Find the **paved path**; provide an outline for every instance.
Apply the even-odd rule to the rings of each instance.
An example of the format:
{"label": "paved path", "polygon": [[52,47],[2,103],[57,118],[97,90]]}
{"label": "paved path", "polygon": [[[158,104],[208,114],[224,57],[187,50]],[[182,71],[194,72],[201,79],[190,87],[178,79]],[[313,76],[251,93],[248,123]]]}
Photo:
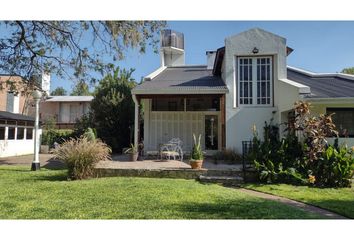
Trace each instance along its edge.
{"label": "paved path", "polygon": [[348,219],[348,218],[333,212],[317,207],[300,202],[286,198],[261,192],[243,188],[239,188],[238,190],[245,193],[258,197],[265,199],[277,201],[285,204],[291,206],[305,210],[305,211],[321,215],[326,218],[335,219]]}
{"label": "paved path", "polygon": [[[34,157],[33,153],[32,155],[27,155],[11,157],[6,157],[0,158],[0,165],[27,165],[30,167]],[[39,158],[41,167],[52,169],[59,169],[65,167],[64,163],[63,163],[59,161],[54,158],[54,155],[50,154],[39,154]]]}

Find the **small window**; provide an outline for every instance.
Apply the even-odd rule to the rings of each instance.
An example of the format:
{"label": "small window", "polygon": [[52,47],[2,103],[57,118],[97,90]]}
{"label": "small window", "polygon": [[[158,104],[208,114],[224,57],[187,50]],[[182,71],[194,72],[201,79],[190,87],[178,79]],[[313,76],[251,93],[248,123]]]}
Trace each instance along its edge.
{"label": "small window", "polygon": [[18,127],[17,130],[17,140],[19,140],[24,139],[24,128],[20,127]]}
{"label": "small window", "polygon": [[187,98],[186,103],[186,111],[220,111],[220,98],[218,97],[210,97],[204,96],[201,98]]}
{"label": "small window", "polygon": [[8,127],[8,140],[14,140],[15,138],[15,127]]}
{"label": "small window", "polygon": [[184,111],[184,98],[153,98],[152,101],[152,111]]}
{"label": "small window", "polygon": [[0,140],[4,140],[5,138],[5,127],[0,127]]}
{"label": "small window", "polygon": [[327,108],[327,114],[335,113],[332,117],[334,124],[335,124],[340,137],[354,137],[354,108]]}
{"label": "small window", "polygon": [[33,139],[33,128],[27,128],[26,131],[26,139]]}

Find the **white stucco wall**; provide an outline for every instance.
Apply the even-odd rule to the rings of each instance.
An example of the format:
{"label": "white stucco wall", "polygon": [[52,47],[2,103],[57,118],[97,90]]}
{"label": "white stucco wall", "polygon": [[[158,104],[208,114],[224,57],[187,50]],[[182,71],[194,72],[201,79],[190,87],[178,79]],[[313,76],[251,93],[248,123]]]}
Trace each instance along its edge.
{"label": "white stucco wall", "polygon": [[[229,37],[225,39],[225,50],[223,74],[222,75],[226,84],[230,91],[226,96],[226,148],[236,148],[240,153],[242,150],[242,141],[252,139],[252,133],[251,128],[254,123],[258,130],[260,136],[262,136],[264,124],[265,121],[269,122],[271,118],[274,118],[274,123],[278,122],[280,118],[280,114],[278,110],[278,106],[280,101],[279,86],[279,79],[286,79],[286,39],[265,31],[261,29],[255,28],[237,35]],[[261,56],[273,56],[274,102],[274,107],[263,107],[261,106],[249,107],[236,106],[237,100],[236,78],[237,74],[235,67],[235,61],[238,56],[248,56],[252,57]],[[260,51],[256,54],[251,53],[255,46]]]}
{"label": "white stucco wall", "polygon": [[34,152],[34,141],[33,139],[31,140],[0,140],[0,157],[18,156],[21,155],[33,154]]}

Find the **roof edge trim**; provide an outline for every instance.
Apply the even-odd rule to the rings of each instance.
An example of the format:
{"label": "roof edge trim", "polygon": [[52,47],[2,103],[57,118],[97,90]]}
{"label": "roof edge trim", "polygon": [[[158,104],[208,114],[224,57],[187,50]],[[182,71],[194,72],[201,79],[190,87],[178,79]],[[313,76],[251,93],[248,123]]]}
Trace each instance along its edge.
{"label": "roof edge trim", "polygon": [[299,92],[299,94],[310,94],[311,92],[311,90],[309,86],[301,84],[297,82],[287,79],[278,79],[281,81],[290,85],[298,88]]}
{"label": "roof edge trim", "polygon": [[349,74],[337,73],[316,73],[312,72],[302,69],[294,67],[287,65],[287,68],[296,72],[304,74],[311,77],[339,77],[344,78],[350,80],[354,80],[354,76]]}

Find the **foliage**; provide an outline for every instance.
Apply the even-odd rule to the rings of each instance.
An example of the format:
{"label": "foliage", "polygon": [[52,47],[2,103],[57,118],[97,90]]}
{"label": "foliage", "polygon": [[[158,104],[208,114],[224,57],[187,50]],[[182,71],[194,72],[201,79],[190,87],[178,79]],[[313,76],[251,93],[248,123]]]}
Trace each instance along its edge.
{"label": "foliage", "polygon": [[0,25],[3,30],[0,42],[0,71],[13,75],[21,76],[26,79],[43,72],[49,72],[61,77],[76,79],[95,80],[94,74],[90,73],[94,71],[103,75],[112,68],[111,62],[123,59],[127,48],[131,48],[138,49],[141,53],[145,52],[147,46],[150,45],[156,50],[159,37],[157,33],[167,24],[162,21],[1,21]]}
{"label": "foliage", "polygon": [[322,155],[325,150],[328,143],[327,142],[326,138],[330,136],[338,136],[338,132],[336,131],[336,127],[332,120],[332,114],[327,115],[321,114],[318,116],[310,116],[310,104],[306,102],[299,101],[295,103],[295,131],[301,131],[304,137],[306,146],[305,152],[307,156],[307,159],[311,162],[315,160]]}
{"label": "foliage", "polygon": [[341,73],[354,75],[354,67],[350,67],[348,68],[344,68],[341,72]]}
{"label": "foliage", "polygon": [[203,160],[204,158],[202,149],[201,144],[201,133],[198,138],[198,142],[197,142],[195,134],[193,134],[193,138],[194,142],[191,153],[191,158],[192,162],[194,160]]}
{"label": "foliage", "polygon": [[313,168],[311,168],[311,175],[314,176],[314,181],[312,182],[318,186],[333,187],[351,187],[351,180],[354,174],[354,160],[353,151],[348,149],[344,146],[337,149],[332,146],[328,146],[328,147],[316,161],[316,164],[313,164]]}
{"label": "foliage", "polygon": [[68,170],[68,177],[73,180],[78,179],[83,179],[88,178],[93,176],[95,164],[100,161],[109,160],[112,158],[110,157],[111,149],[107,145],[99,140],[95,141],[91,141],[85,137],[80,137],[82,138],[72,139],[66,141],[56,149],[54,151],[55,157],[60,160],[66,163]]}
{"label": "foliage", "polygon": [[136,83],[131,76],[134,70],[132,69],[128,70],[117,68],[112,73],[107,75],[99,84],[95,89],[93,102],[91,102],[92,120],[97,131],[97,135],[112,148],[113,152],[119,152],[123,148],[128,146],[131,142],[130,136],[133,130],[134,120],[134,104],[131,93],[131,89],[136,86]]}
{"label": "foliage", "polygon": [[[308,184],[321,187],[350,187],[354,169],[354,162],[352,150],[338,146],[338,140],[333,147],[327,142],[326,138],[330,136],[337,136],[337,132],[333,123],[330,115],[311,116],[310,111],[310,106],[307,102],[295,102],[295,122],[288,128],[288,132],[285,138],[280,141],[276,139],[277,134],[272,133],[272,127],[266,124],[264,131],[264,140],[260,141],[255,133],[253,144],[253,148],[249,157],[253,162],[261,180],[268,183],[281,183]],[[303,145],[298,141],[298,135],[302,136],[303,140]]]}
{"label": "foliage", "polygon": [[247,156],[251,162],[254,162],[254,166],[258,173],[259,179],[264,182],[271,183],[278,183],[282,182],[296,184],[304,184],[305,181],[297,169],[301,158],[301,146],[296,136],[291,133],[281,140],[279,140],[278,127],[265,122],[264,133],[264,138],[262,142],[258,137],[258,134],[254,131],[253,144],[250,154]]}
{"label": "foliage", "polygon": [[51,147],[53,146],[56,141],[59,144],[73,137],[73,131],[69,129],[52,129],[50,130],[43,130],[42,135],[42,139],[41,144],[44,145],[48,145]]}
{"label": "foliage", "polygon": [[133,144],[132,145],[131,143],[130,148],[126,149],[127,150],[123,153],[135,154],[138,153],[138,146],[137,146]]}
{"label": "foliage", "polygon": [[58,87],[52,91],[51,94],[53,96],[63,96],[67,95],[67,91],[62,87]]}
{"label": "foliage", "polygon": [[87,129],[83,135],[85,137],[89,140],[87,141],[96,141],[96,135],[93,129],[91,128],[87,128]]}
{"label": "foliage", "polygon": [[90,113],[84,114],[81,118],[77,119],[74,125],[73,136],[75,137],[79,137],[85,133],[88,128],[91,128],[94,132],[96,137],[97,135],[96,130],[94,127],[94,126],[92,114],[90,111]]}
{"label": "foliage", "polygon": [[78,81],[76,85],[74,87],[70,95],[73,96],[88,96],[93,94],[91,93],[90,92],[89,87],[87,83],[85,81],[81,80],[79,81]]}
{"label": "foliage", "polygon": [[225,162],[229,164],[237,164],[242,163],[242,155],[238,153],[235,149],[224,149],[224,150],[216,152],[213,156],[214,161],[216,164],[219,163]]}
{"label": "foliage", "polygon": [[[66,181],[66,170],[51,170],[44,168],[39,171],[30,171],[27,166],[8,166],[0,165],[0,219],[125,219],[264,219],[296,219],[315,218],[320,216],[274,201],[269,201],[243,193],[237,189],[226,188],[216,184],[206,185],[194,180],[158,178],[119,177],[96,178],[85,181]],[[336,202],[337,206],[349,209],[350,205],[353,209],[352,199],[353,193],[352,189],[340,189],[351,191],[348,200],[341,203]],[[337,196],[334,201],[344,194],[336,192]]]}

